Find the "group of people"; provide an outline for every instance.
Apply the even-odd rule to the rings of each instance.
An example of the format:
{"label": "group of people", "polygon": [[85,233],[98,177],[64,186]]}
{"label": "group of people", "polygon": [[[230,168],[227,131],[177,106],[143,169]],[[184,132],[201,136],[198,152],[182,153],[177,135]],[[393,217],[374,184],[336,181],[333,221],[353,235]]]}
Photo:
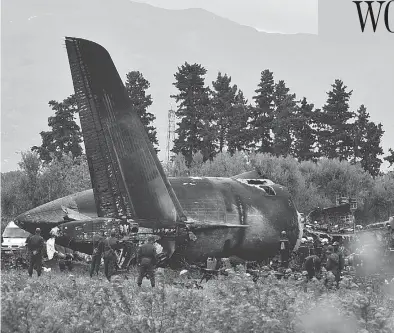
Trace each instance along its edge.
{"label": "group of people", "polygon": [[[321,274],[322,266],[325,265],[326,270],[334,275],[337,287],[339,284],[341,273],[345,266],[345,257],[344,248],[336,241],[330,244],[328,239],[321,240],[317,237],[315,241],[311,236],[307,238],[303,238],[298,249],[293,256],[298,257],[298,260],[301,264],[302,270],[306,271],[308,279],[315,277],[319,279],[321,278]],[[280,251],[281,265],[284,268],[288,268],[290,259],[292,258],[292,254],[290,251],[289,242],[285,231],[282,231],[281,235],[279,253]]]}
{"label": "group of people", "polygon": [[[117,240],[115,230],[111,230],[110,235],[106,238],[104,232],[96,233],[93,237],[93,250],[90,268],[90,278],[95,273],[98,275],[102,257],[104,260],[104,273],[109,282],[117,266],[117,261],[116,250],[119,250],[125,245]],[[155,238],[151,236],[147,238],[147,242],[136,249],[136,262],[139,268],[139,273],[137,281],[138,286],[141,286],[143,278],[146,277],[150,280],[152,288],[155,286],[155,275],[156,255]],[[41,235],[41,229],[37,228],[34,235],[30,235],[26,240],[29,257],[28,275],[32,277],[34,268],[37,272],[37,276],[41,276],[42,272],[42,262],[45,243],[44,239]],[[68,266],[69,270],[73,257],[67,254],[60,257],[59,262],[60,270],[64,270]]]}
{"label": "group of people", "polygon": [[[115,230],[111,230],[110,236],[105,238],[104,233],[93,235],[93,250],[90,271],[90,277],[93,277],[94,271],[98,275],[100,264],[103,257],[104,260],[104,271],[106,278],[110,281],[116,267],[117,256],[115,251],[120,249],[125,245],[117,240]],[[139,273],[137,281],[138,286],[141,286],[143,278],[146,277],[150,280],[152,288],[155,286],[155,274],[156,256],[155,237],[149,236],[146,243],[138,247],[136,251],[136,262],[139,268]],[[125,257],[130,259],[132,253],[130,253]],[[131,248],[126,249],[126,251],[130,252]]]}

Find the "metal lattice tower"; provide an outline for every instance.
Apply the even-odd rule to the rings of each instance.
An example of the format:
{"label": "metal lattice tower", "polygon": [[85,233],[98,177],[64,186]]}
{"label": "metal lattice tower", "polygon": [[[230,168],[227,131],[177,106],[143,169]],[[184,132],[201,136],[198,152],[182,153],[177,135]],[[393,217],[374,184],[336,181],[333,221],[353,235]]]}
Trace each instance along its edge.
{"label": "metal lattice tower", "polygon": [[175,138],[175,112],[171,105],[171,109],[168,112],[168,124],[167,143],[166,151],[167,155],[167,162],[170,162],[171,152]]}

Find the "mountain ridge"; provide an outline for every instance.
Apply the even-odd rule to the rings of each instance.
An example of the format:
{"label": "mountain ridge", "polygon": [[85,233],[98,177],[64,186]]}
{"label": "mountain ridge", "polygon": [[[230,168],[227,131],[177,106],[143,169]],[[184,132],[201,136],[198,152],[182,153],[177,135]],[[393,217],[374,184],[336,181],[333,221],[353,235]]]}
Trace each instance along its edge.
{"label": "mountain ridge", "polygon": [[[64,43],[64,35],[89,39],[100,44],[108,50],[123,80],[127,72],[139,69],[151,84],[153,104],[149,111],[155,114],[160,146],[159,158],[164,159],[167,133],[167,111],[174,102],[168,97],[175,92],[173,75],[185,61],[200,63],[208,70],[205,83],[210,86],[219,71],[229,74],[250,102],[260,78],[260,72],[267,68],[273,71],[275,80],[283,79],[298,99],[305,96],[319,108],[326,101],[326,93],[335,79],[340,78],[354,93],[351,102],[353,112],[364,102],[374,122],[383,122],[385,152],[394,140],[394,118],[389,125],[389,120],[383,112],[391,105],[390,92],[394,90],[393,80],[383,75],[394,68],[391,62],[385,67],[391,57],[390,53],[380,55],[380,61],[376,61],[376,50],[364,48],[356,43],[341,43],[342,50],[336,51],[334,43],[321,40],[316,34],[280,34],[261,32],[254,28],[242,25],[202,9],[170,10],[130,1],[118,0],[116,8],[103,1],[72,1],[58,0],[55,5],[49,0],[36,0],[34,6],[27,0],[8,1],[2,12],[2,24],[6,20],[2,33],[3,52],[2,57],[2,169],[7,171],[15,168],[19,159],[15,150],[28,150],[31,146],[40,144],[39,132],[47,129],[47,118],[53,114],[47,104],[50,99],[61,100],[71,94],[73,90]],[[376,82],[380,82],[381,89],[377,88]]]}

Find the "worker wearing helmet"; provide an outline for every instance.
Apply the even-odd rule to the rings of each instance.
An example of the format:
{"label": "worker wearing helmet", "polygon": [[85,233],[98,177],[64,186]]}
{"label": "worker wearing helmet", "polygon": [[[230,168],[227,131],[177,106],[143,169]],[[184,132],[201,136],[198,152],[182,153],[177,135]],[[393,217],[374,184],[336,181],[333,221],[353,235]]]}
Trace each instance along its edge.
{"label": "worker wearing helmet", "polygon": [[281,236],[279,244],[280,247],[279,247],[281,262],[281,266],[285,268],[289,268],[288,267],[290,256],[290,246],[289,241],[287,237],[287,235],[285,231],[281,231]]}

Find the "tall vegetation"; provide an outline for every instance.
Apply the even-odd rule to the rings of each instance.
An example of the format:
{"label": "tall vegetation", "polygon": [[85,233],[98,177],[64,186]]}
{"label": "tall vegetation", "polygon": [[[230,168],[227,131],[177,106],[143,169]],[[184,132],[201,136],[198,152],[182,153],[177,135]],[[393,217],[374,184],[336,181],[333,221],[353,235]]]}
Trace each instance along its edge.
{"label": "tall vegetation", "polygon": [[156,128],[152,125],[156,118],[154,115],[147,110],[153,103],[151,95],[147,94],[147,90],[151,87],[149,81],[145,79],[142,73],[138,71],[132,71],[126,74],[126,80],[125,84],[127,92],[129,97],[134,111],[138,114],[151,142],[154,146],[155,151],[158,152],[158,146],[157,133]]}
{"label": "tall vegetation", "polygon": [[[175,75],[176,80],[174,84],[180,93],[172,96],[178,104],[177,114],[179,121],[173,152],[176,154],[180,153],[185,157],[187,166],[191,167],[193,155],[200,151],[203,156],[203,161],[211,160],[216,154],[227,151],[233,154],[238,151],[265,153],[270,153],[276,156],[292,156],[301,161],[316,161],[323,158],[336,159],[358,164],[373,177],[378,176],[383,162],[382,155],[381,139],[384,133],[382,124],[376,124],[371,121],[365,105],[361,105],[358,110],[352,110],[349,104],[353,91],[348,89],[342,80],[336,79],[327,93],[327,100],[321,109],[317,108],[304,97],[300,101],[283,80],[275,81],[274,73],[268,69],[262,71],[253,98],[253,103],[248,105],[242,92],[227,73],[218,73],[216,80],[212,82],[212,90],[203,83],[207,71],[202,65],[185,63]],[[394,162],[392,149],[390,155],[384,158],[390,165]]]}
{"label": "tall vegetation", "polygon": [[51,162],[55,158],[60,159],[63,153],[71,153],[74,158],[78,157],[82,155],[82,149],[81,145],[82,139],[82,134],[79,127],[75,121],[75,115],[78,111],[77,102],[74,94],[59,102],[53,100],[49,101],[49,105],[55,113],[55,115],[48,118],[48,126],[52,129],[48,131],[43,131],[40,133],[42,140],[41,146],[33,146],[31,150],[38,153],[41,160],[45,162]]}

